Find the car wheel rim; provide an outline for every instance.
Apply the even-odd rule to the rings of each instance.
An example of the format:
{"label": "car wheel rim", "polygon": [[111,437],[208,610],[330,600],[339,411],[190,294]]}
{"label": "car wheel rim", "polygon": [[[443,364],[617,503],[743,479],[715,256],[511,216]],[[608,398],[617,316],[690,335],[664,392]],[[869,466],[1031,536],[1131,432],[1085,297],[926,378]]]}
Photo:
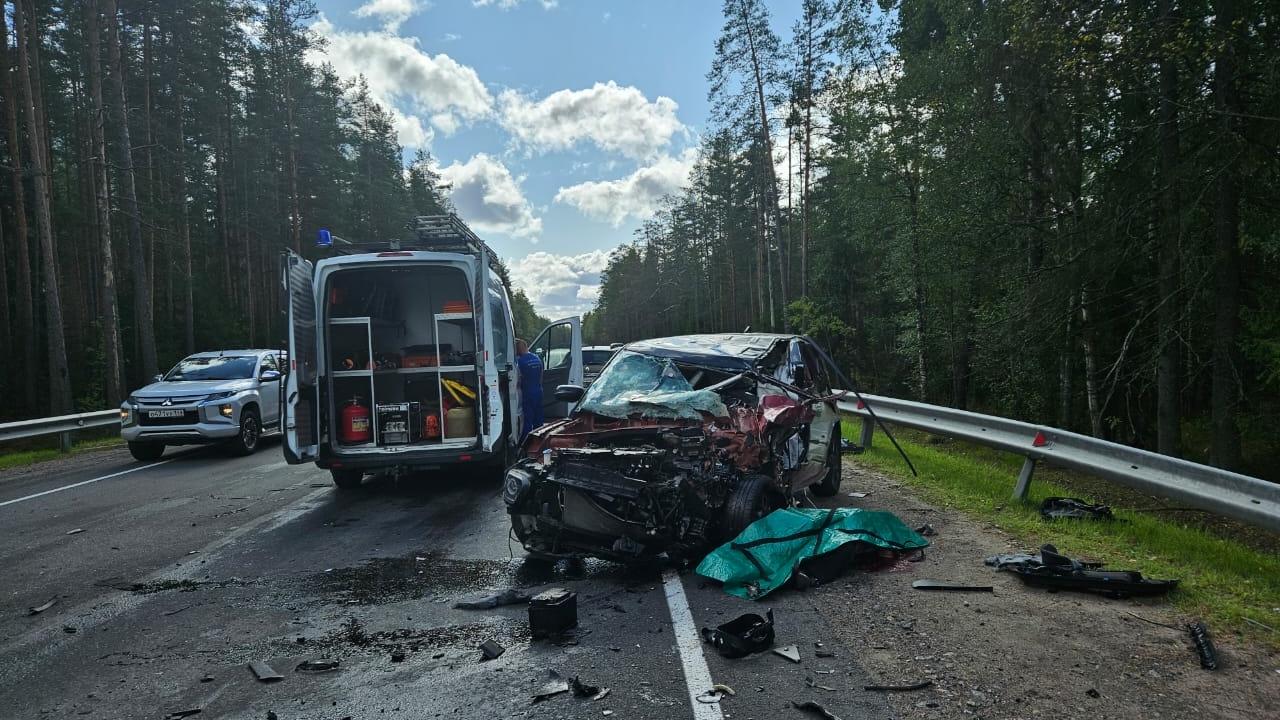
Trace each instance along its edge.
{"label": "car wheel rim", "polygon": [[243,434],[243,441],[245,449],[251,449],[255,448],[258,441],[259,433],[256,421],[252,418],[246,419]]}

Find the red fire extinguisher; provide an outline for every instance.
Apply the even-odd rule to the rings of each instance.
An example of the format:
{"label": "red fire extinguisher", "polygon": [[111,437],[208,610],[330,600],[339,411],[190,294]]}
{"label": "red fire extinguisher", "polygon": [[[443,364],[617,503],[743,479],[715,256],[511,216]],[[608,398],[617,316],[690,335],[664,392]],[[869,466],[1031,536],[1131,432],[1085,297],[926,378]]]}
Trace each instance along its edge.
{"label": "red fire extinguisher", "polygon": [[439,420],[436,414],[433,413],[426,416],[424,420],[424,437],[430,439],[437,439],[441,437],[441,432]]}
{"label": "red fire extinguisher", "polygon": [[341,422],[339,428],[339,439],[345,443],[359,443],[368,442],[371,438],[370,412],[368,408],[360,404],[362,399],[355,395],[341,411]]}

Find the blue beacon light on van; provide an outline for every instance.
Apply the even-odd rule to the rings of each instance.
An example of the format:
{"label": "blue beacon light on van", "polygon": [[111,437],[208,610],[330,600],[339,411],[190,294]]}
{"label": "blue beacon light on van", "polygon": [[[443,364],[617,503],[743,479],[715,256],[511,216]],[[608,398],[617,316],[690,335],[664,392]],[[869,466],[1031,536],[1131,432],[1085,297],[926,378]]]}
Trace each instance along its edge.
{"label": "blue beacon light on van", "polygon": [[323,246],[327,247],[332,245],[332,238],[330,232],[326,229],[321,229],[318,231],[317,244],[319,246]]}

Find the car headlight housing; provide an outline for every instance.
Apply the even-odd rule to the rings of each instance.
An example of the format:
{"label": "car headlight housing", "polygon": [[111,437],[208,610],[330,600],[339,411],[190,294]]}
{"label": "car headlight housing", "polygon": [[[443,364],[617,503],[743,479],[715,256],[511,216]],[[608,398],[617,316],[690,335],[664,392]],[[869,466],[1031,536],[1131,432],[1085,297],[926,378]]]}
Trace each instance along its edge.
{"label": "car headlight housing", "polygon": [[507,473],[503,491],[503,500],[508,507],[514,507],[522,503],[532,488],[532,479],[526,471],[512,467]]}

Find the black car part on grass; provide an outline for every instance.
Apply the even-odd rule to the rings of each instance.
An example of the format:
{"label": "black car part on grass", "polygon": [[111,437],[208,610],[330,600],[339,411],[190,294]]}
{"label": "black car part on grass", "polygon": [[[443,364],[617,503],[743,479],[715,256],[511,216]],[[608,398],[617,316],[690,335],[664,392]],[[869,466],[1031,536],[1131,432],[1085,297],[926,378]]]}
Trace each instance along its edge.
{"label": "black car part on grass", "polygon": [[1200,659],[1201,667],[1207,670],[1215,670],[1218,666],[1218,658],[1215,646],[1205,625],[1200,620],[1187,625],[1187,627]]}
{"label": "black car part on grass", "polygon": [[1039,555],[1020,554],[995,556],[986,558],[985,563],[998,569],[1014,572],[1028,585],[1047,588],[1051,591],[1068,590],[1094,592],[1117,598],[1161,595],[1169,592],[1177,586],[1177,580],[1158,581],[1144,578],[1139,571],[1103,571],[1101,563],[1085,563],[1060,554],[1052,544],[1041,545]]}
{"label": "black car part on grass", "polygon": [[1114,516],[1109,506],[1098,504],[1091,504],[1077,498],[1055,497],[1049,497],[1044,500],[1039,511],[1042,517],[1047,520],[1066,519],[1115,520]]}

